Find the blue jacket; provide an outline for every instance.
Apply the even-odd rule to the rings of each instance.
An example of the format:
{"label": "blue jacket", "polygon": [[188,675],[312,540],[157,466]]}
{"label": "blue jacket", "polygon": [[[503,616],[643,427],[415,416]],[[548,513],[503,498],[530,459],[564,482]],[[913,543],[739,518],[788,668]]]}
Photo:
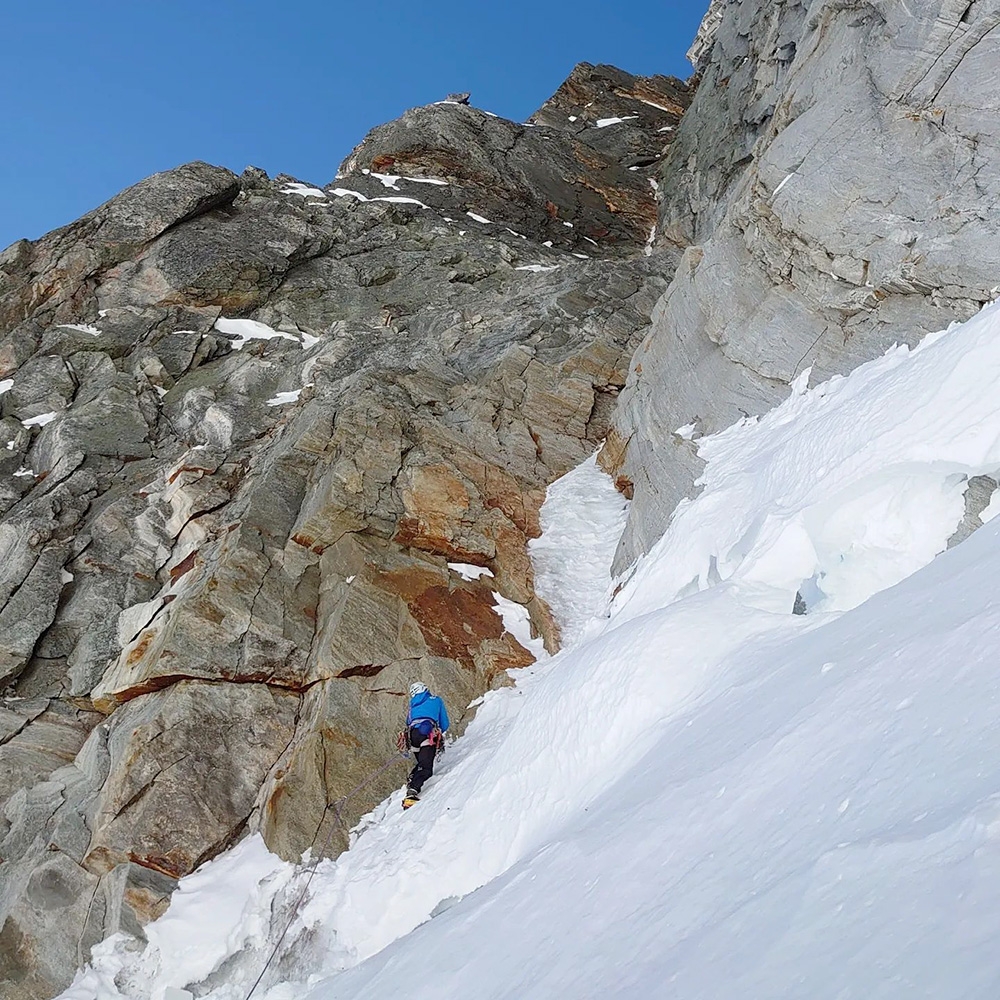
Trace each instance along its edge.
{"label": "blue jacket", "polygon": [[407,715],[407,726],[409,727],[423,720],[428,720],[445,732],[449,727],[449,718],[444,704],[441,698],[433,695],[427,690],[416,695],[411,699]]}

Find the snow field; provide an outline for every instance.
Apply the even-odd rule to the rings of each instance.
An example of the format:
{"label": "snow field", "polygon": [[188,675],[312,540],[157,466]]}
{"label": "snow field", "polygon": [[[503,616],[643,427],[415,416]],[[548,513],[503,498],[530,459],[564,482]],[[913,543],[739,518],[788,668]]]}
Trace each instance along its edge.
{"label": "snow field", "polygon": [[790,399],[762,417],[745,420],[699,443],[699,454],[707,463],[699,496],[678,506],[669,529],[616,601],[618,614],[639,614],[724,579],[737,583],[745,600],[778,613],[792,608],[796,592],[802,589],[811,610],[847,610],[908,576],[942,552],[963,515],[967,478],[1000,470],[1000,408],[990,387],[1000,376],[1000,307],[992,304],[964,325],[928,337],[916,348],[896,347],[879,359],[809,390],[806,371],[795,381]]}
{"label": "snow field", "polygon": [[[538,670],[524,694],[517,690],[487,699],[462,742],[465,751],[421,802],[420,821],[400,811],[368,831],[340,861],[319,866],[314,895],[302,913],[303,925],[320,927],[329,940],[329,953],[346,966],[368,957],[427,919],[444,898],[461,897],[489,881],[527,853],[538,849],[586,804],[614,783],[616,771],[649,747],[651,726],[668,710],[683,704],[711,681],[708,667],[720,656],[763,626],[759,615],[742,615],[728,632],[704,636],[706,621],[696,613],[680,618],[670,615],[650,628],[648,622],[628,626],[613,635],[599,637],[569,661],[565,653]],[[573,670],[572,683],[567,685],[566,670]],[[582,688],[590,695],[585,702],[578,695]]]}

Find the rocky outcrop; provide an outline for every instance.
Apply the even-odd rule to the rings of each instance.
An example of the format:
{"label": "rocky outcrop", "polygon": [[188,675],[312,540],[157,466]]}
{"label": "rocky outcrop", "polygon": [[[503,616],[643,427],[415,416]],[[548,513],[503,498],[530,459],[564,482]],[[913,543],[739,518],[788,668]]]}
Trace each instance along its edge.
{"label": "rocky outcrop", "polygon": [[[195,163],[150,178],[63,230],[0,255],[0,773],[0,993],[12,1000],[51,995],[105,933],[133,932],[163,908],[176,879],[254,829],[285,857],[346,840],[331,804],[385,762],[414,676],[432,683],[464,726],[466,705],[533,658],[503,626],[493,592],[524,605],[550,650],[558,647],[558,629],[535,590],[528,550],[547,485],[601,445],[632,354],[678,258],[648,245],[657,210],[651,178],[690,96],[680,81],[638,79],[604,67],[582,67],[530,125],[516,125],[457,102],[416,109],[369,135],[325,188]],[[365,787],[342,811],[348,825],[404,778],[402,767]],[[486,567],[493,576],[467,580],[452,563]],[[594,121],[584,99],[618,124]]]}
{"label": "rocky outcrop", "polygon": [[998,96],[990,71],[1000,57],[1000,6],[985,0],[919,0],[913,3],[782,0],[771,4],[731,2],[713,3],[698,54],[702,83],[660,171],[660,240],[688,246],[676,278],[656,310],[650,333],[634,360],[602,461],[636,495],[617,563],[621,569],[658,539],[678,499],[690,493],[698,473],[696,438],[772,406],[801,371],[811,367],[814,381],[847,371],[897,342],[915,343],[928,332],[967,318],[995,295],[1000,266],[997,226],[1000,168],[989,152],[998,142]]}
{"label": "rocky outcrop", "polygon": [[702,20],[695,38],[687,54],[687,58],[695,68],[696,74],[702,72],[707,65],[719,26],[722,22],[723,12],[730,0],[711,0],[709,8]]}
{"label": "rocky outcrop", "polygon": [[[373,130],[323,188],[250,168],[241,176],[198,162],[147,179],[69,227],[0,253],[0,995],[16,1000],[51,996],[99,939],[118,929],[134,935],[164,908],[177,878],[253,830],[284,856],[345,843],[344,828],[403,779],[403,770],[381,774],[341,809],[332,807],[385,763],[412,678],[420,676],[444,696],[462,729],[468,704],[532,657],[497,615],[495,593],[523,605],[549,650],[559,646],[558,627],[536,593],[528,553],[547,485],[602,445],[600,460],[633,503],[616,565],[623,570],[658,538],[678,501],[696,488],[698,438],[772,406],[807,367],[819,381],[971,314],[996,294],[999,265],[996,66],[1000,10],[996,0],[778,0],[772,3],[713,0],[691,52],[699,86],[583,63],[525,125],[497,119],[454,96]],[[979,524],[993,480],[971,483],[960,538]],[[472,581],[454,565],[475,564],[492,574]]]}
{"label": "rocky outcrop", "polygon": [[[672,77],[638,77],[611,66],[581,63],[548,101],[529,119],[529,123],[565,131],[573,135],[577,148],[586,147],[599,149],[614,163],[619,163],[630,169],[647,167],[660,162],[693,95],[693,87]],[[592,153],[583,153],[584,160],[591,160]]]}
{"label": "rocky outcrop", "polygon": [[595,67],[583,62],[525,126],[498,119],[479,110],[448,101],[409,111],[396,121],[375,129],[345,162],[338,178],[369,170],[359,191],[366,197],[400,187],[392,182],[398,172],[407,175],[406,194],[457,216],[483,217],[501,224],[510,235],[520,235],[554,249],[602,256],[630,256],[646,242],[656,221],[656,204],[650,197],[650,168],[661,160],[692,94],[687,85],[671,77],[638,78],[609,66]]}

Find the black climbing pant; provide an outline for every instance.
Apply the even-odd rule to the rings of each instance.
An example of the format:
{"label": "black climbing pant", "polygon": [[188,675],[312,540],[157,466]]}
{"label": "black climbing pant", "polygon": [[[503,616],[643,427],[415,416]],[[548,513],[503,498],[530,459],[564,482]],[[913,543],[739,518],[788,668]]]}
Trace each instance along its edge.
{"label": "black climbing pant", "polygon": [[432,745],[420,746],[428,737],[424,736],[417,728],[413,727],[409,732],[410,743],[416,759],[416,765],[409,776],[408,787],[419,793],[427,779],[433,775],[433,768],[437,747]]}

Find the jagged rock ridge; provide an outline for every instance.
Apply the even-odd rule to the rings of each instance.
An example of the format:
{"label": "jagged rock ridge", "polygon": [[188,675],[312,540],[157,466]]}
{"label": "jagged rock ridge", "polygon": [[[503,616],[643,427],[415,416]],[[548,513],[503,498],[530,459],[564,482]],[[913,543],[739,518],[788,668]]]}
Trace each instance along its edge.
{"label": "jagged rock ridge", "polygon": [[[7,688],[0,712],[0,992],[11,1000],[50,996],[66,983],[93,943],[117,929],[141,936],[141,924],[162,911],[177,878],[256,828],[286,858],[327,840],[335,818],[327,806],[385,759],[414,675],[432,682],[457,712],[532,657],[502,626],[492,591],[528,607],[536,631],[555,649],[559,631],[534,591],[528,552],[546,485],[600,446],[630,360],[678,257],[647,245],[657,213],[651,178],[691,97],[686,84],[583,65],[527,126],[453,102],[416,109],[369,135],[324,189],[250,168],[241,176],[197,162],[145,180],[71,226],[0,254],[0,679]],[[372,784],[346,811],[352,821],[402,779],[402,770]],[[488,566],[494,577],[469,582],[449,562]]]}

